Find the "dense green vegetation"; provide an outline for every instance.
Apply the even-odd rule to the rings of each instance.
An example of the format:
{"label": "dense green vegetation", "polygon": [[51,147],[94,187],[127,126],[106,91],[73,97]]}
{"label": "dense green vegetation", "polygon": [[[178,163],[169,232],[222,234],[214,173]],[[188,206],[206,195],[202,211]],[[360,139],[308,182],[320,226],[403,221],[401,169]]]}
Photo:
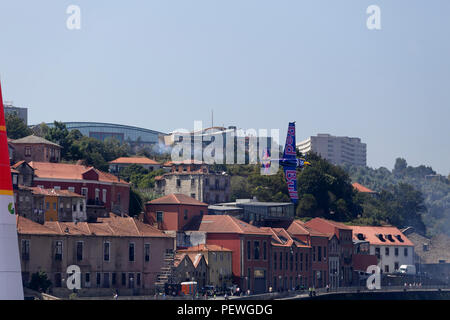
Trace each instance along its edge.
{"label": "dense green vegetation", "polygon": [[19,139],[28,136],[32,134],[32,132],[24,122],[24,121],[15,114],[14,113],[10,113],[5,115],[5,123],[6,125],[7,137],[11,139]]}
{"label": "dense green vegetation", "polygon": [[[391,171],[383,167],[376,169],[365,167],[344,166],[343,168],[348,172],[353,181],[358,182],[367,187],[375,191],[381,192],[398,188],[405,184],[412,186],[417,191],[416,197],[422,196],[425,209],[421,208],[422,212],[427,212],[427,214],[423,214],[423,221],[429,234],[445,233],[450,235],[450,180],[444,176],[436,175],[436,173],[431,167],[427,167],[423,165],[416,167],[408,166],[406,159],[398,158],[395,163],[394,169]],[[371,208],[366,208],[372,212],[375,211]],[[409,194],[414,195],[413,190]]]}

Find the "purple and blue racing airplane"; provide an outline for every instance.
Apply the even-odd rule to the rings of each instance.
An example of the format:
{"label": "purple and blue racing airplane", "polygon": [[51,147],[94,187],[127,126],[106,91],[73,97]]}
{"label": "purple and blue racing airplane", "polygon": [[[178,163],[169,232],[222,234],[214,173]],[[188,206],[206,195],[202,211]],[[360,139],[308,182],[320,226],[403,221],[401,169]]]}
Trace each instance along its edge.
{"label": "purple and blue racing airplane", "polygon": [[293,203],[298,204],[297,180],[297,168],[301,169],[307,165],[311,165],[311,163],[302,158],[297,158],[296,153],[295,122],[290,122],[288,127],[287,136],[282,159],[270,159],[270,154],[268,150],[264,150],[262,165],[266,172],[268,172],[272,162],[277,161],[283,168],[287,184],[289,195]]}

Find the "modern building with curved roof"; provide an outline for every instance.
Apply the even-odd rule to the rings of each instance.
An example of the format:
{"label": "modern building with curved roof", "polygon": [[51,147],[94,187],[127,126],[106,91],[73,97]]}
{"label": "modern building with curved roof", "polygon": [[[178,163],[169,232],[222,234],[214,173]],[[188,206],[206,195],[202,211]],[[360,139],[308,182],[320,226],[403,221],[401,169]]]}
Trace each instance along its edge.
{"label": "modern building with curved roof", "polygon": [[[166,134],[161,132],[133,126],[117,124],[96,122],[64,122],[64,123],[69,131],[76,129],[80,131],[83,135],[103,141],[107,138],[114,138],[121,142],[136,142],[144,144],[157,144]],[[54,124],[49,122],[47,125],[51,128]]]}

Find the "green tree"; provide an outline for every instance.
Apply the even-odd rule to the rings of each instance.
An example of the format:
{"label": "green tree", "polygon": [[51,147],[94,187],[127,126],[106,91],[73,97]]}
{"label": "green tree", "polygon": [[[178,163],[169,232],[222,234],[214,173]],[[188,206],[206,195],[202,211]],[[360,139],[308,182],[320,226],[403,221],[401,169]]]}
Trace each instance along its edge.
{"label": "green tree", "polygon": [[13,113],[9,113],[5,115],[5,119],[6,127],[7,137],[11,139],[19,139],[28,136],[32,134],[32,130],[25,124],[23,120]]}
{"label": "green tree", "polygon": [[37,272],[32,274],[30,282],[28,286],[30,289],[41,292],[47,292],[48,289],[52,284],[47,275],[45,271],[41,270]]}
{"label": "green tree", "polygon": [[144,211],[143,202],[143,200],[140,194],[132,188],[130,189],[129,214],[131,216],[136,216],[140,214],[140,213]]}
{"label": "green tree", "polygon": [[44,138],[45,138],[48,133],[49,129],[48,125],[46,123],[42,122],[41,124],[33,126],[31,129],[34,135]]}

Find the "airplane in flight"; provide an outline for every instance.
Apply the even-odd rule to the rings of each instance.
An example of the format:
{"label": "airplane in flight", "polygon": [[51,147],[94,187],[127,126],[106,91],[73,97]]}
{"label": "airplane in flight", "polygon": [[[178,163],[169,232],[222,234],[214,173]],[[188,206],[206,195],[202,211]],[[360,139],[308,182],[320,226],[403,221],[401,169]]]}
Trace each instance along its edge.
{"label": "airplane in flight", "polygon": [[277,161],[283,168],[288,188],[289,195],[293,203],[298,204],[297,180],[297,168],[302,169],[306,166],[311,166],[311,163],[307,161],[303,158],[297,158],[296,153],[296,141],[295,122],[290,122],[288,128],[285,146],[282,158],[278,159],[271,159],[269,151],[265,149],[263,156],[262,166],[267,173],[269,171],[272,162]]}

